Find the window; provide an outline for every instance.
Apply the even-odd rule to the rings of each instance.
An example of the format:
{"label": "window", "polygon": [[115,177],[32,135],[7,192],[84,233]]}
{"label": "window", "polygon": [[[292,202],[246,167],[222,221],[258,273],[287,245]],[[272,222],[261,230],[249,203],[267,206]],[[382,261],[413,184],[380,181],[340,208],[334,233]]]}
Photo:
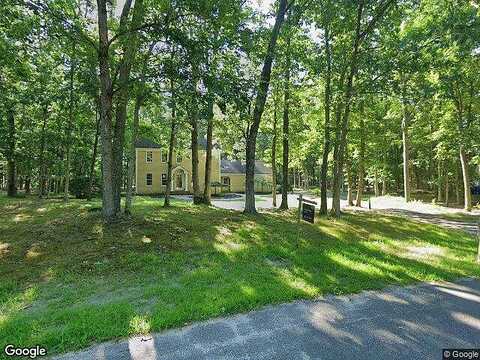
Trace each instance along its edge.
{"label": "window", "polygon": [[165,186],[167,185],[167,174],[163,173],[162,176],[162,185]]}
{"label": "window", "polygon": [[182,156],[181,155],[177,155],[176,160],[177,164],[181,163],[183,160]]}
{"label": "window", "polygon": [[147,151],[146,154],[146,163],[152,163],[153,161],[153,152],[151,151]]}
{"label": "window", "polygon": [[147,173],[146,176],[146,185],[148,186],[152,186],[153,180],[153,178],[152,173]]}
{"label": "window", "polygon": [[168,161],[168,152],[166,151],[162,151],[161,154],[161,160],[164,164],[165,163]]}

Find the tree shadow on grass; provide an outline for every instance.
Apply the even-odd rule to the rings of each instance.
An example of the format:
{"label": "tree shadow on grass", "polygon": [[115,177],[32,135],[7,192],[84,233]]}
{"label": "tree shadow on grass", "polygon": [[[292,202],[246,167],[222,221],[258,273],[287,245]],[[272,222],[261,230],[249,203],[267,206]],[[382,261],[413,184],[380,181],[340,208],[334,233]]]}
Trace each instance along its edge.
{"label": "tree shadow on grass", "polygon": [[[102,223],[99,215],[88,211],[87,207],[76,202],[66,209],[52,204],[21,205],[31,214],[42,209],[43,221],[32,217],[20,222],[10,222],[7,237],[15,249],[7,255],[1,271],[6,270],[11,282],[4,290],[1,307],[34,286],[38,289],[35,297],[22,301],[5,315],[0,324],[0,343],[18,337],[25,344],[45,344],[55,352],[75,349],[106,339],[126,336],[139,331],[143,321],[153,331],[179,326],[189,322],[251,310],[267,304],[273,304],[330,293],[340,294],[380,288],[392,283],[407,283],[434,278],[448,278],[476,273],[468,261],[456,261],[446,258],[444,263],[412,259],[386,251],[404,242],[420,241],[446,247],[452,254],[473,257],[474,250],[469,238],[456,238],[446,231],[428,228],[394,217],[370,218],[368,214],[349,215],[338,221],[320,220],[314,225],[304,223],[297,225],[292,214],[262,214],[255,217],[243,215],[239,212],[192,206],[185,202],[164,210],[161,204],[138,199],[133,217],[108,226]],[[25,256],[33,241],[43,242],[39,248],[40,255],[28,261]],[[456,249],[454,242],[460,243],[465,249]],[[436,230],[444,237],[435,235]]]}

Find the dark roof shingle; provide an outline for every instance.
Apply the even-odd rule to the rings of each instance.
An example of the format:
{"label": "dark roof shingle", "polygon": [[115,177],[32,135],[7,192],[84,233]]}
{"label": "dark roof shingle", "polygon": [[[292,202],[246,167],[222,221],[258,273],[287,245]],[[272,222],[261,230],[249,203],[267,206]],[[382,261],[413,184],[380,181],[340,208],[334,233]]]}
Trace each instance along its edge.
{"label": "dark roof shingle", "polygon": [[[245,174],[245,166],[244,162],[237,160],[231,160],[221,159],[221,172],[226,173]],[[270,167],[267,167],[263,161],[257,160],[255,163],[255,174],[272,174],[272,171]]]}
{"label": "dark roof shingle", "polygon": [[162,146],[148,139],[143,138],[136,140],[135,147],[138,148],[161,148]]}

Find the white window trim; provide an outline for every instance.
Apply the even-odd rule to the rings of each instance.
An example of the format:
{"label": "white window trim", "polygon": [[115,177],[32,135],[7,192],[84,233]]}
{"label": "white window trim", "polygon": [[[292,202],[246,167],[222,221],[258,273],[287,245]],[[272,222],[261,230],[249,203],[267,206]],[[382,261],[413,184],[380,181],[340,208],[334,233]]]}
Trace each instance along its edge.
{"label": "white window trim", "polygon": [[161,176],[161,185],[165,187],[169,186],[168,185],[168,183],[164,184],[163,183],[163,175],[165,175],[165,180],[167,183],[168,179],[168,174],[166,173],[162,173]]}
{"label": "white window trim", "polygon": [[[166,151],[162,149],[160,153],[161,161],[163,163],[167,163],[168,161],[168,151]],[[164,151],[167,156],[165,161],[164,162],[163,157]]]}
{"label": "white window trim", "polygon": [[[148,163],[153,163],[153,151],[149,150],[148,149],[145,153],[145,162]],[[151,161],[148,161],[148,153],[151,153],[152,157],[151,155]]]}
{"label": "white window trim", "polygon": [[[149,187],[153,186],[153,173],[146,173],[145,176],[145,185]],[[152,179],[150,186],[148,183],[148,175],[151,175],[151,181]]]}

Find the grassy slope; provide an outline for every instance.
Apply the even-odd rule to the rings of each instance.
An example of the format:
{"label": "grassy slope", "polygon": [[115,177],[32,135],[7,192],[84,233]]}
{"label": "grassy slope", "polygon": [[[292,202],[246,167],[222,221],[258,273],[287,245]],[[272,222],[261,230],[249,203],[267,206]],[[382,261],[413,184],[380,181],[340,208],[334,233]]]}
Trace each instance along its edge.
{"label": "grassy slope", "polygon": [[253,309],[265,304],[284,302],[300,298],[310,298],[327,293],[341,294],[422,280],[448,279],[469,275],[479,276],[480,271],[474,260],[477,242],[466,234],[392,216],[371,215],[366,212],[348,215],[340,220],[317,219],[316,225],[305,224],[297,227],[293,214],[268,213],[252,218],[233,211],[194,206],[176,201],[173,208],[165,210],[158,199],[139,198],[136,202],[134,218],[110,226],[102,225],[99,212],[90,210],[101,205],[97,202],[72,201],[65,205],[59,200],[16,199],[10,200],[0,195],[0,349],[7,343],[27,345],[40,344],[47,346],[50,354],[83,348],[94,342],[182,325],[189,322]]}

